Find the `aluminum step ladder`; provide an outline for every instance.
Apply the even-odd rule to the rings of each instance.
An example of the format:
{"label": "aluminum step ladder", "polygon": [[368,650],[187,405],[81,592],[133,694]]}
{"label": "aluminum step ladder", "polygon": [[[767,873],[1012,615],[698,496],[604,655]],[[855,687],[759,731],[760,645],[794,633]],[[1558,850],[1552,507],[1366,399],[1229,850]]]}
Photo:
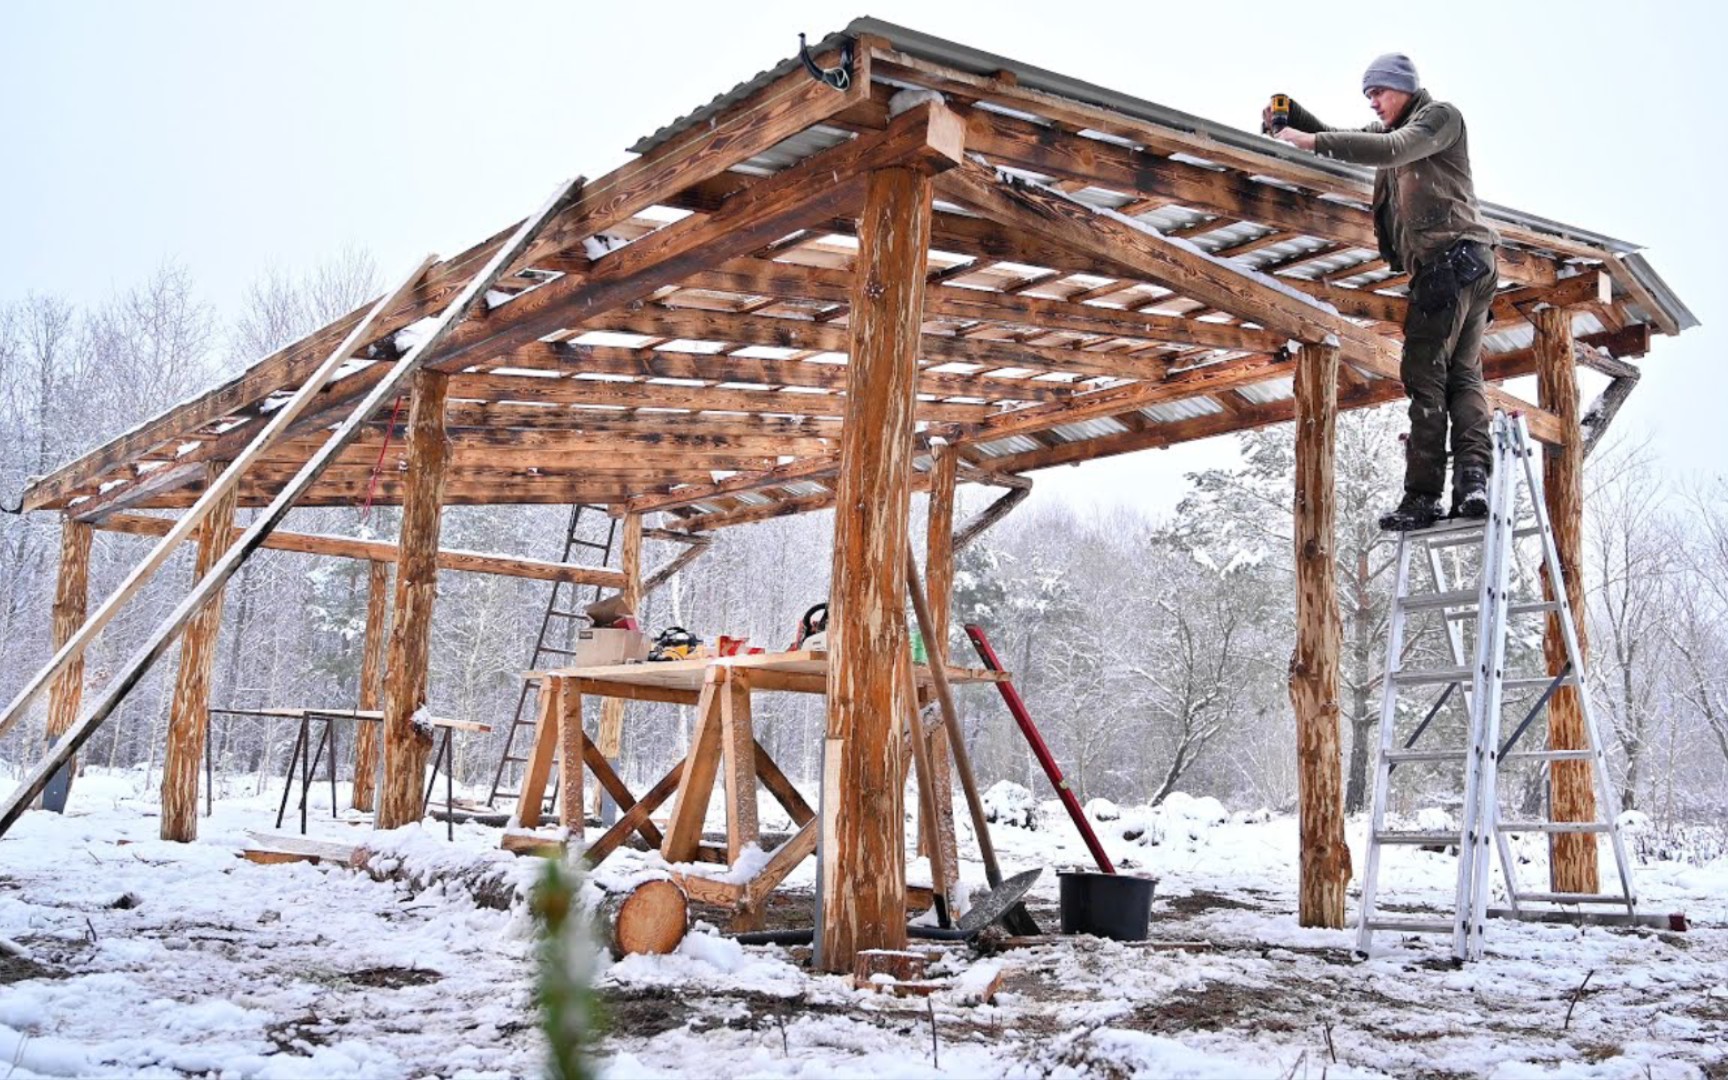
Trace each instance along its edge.
{"label": "aluminum step ladder", "polygon": [[[549,664],[566,666],[574,656],[574,631],[587,617],[577,606],[578,585],[560,581],[553,585],[529,662],[529,670],[541,670]],[[608,566],[617,537],[618,519],[610,516],[604,506],[589,504],[572,504],[560,561],[569,563],[577,551],[598,552],[598,565]],[[506,731],[504,745],[487,802],[488,807],[496,808],[499,799],[516,800],[520,793],[504,787],[509,772],[512,784],[520,782],[520,772],[510,767],[525,764],[528,758],[515,752],[519,739],[527,728],[530,741],[537,714],[530,702],[537,694],[534,683],[524,679],[513,717]],[[584,516],[600,515],[606,522],[605,541],[589,540],[580,535]],[[559,774],[555,769],[546,797],[547,813],[557,803]],[[592,600],[600,599],[604,588],[594,585]]]}
{"label": "aluminum step ladder", "polygon": [[[1586,689],[1574,617],[1566,597],[1557,549],[1546,511],[1525,418],[1496,411],[1492,424],[1494,466],[1489,485],[1489,513],[1484,520],[1444,520],[1429,528],[1399,535],[1370,823],[1356,946],[1359,957],[1369,956],[1375,931],[1450,934],[1454,961],[1480,960],[1491,885],[1490,845],[1497,851],[1512,917],[1535,913],[1527,905],[1622,906],[1628,919],[1637,918],[1637,900],[1595,713]],[[1507,835],[1531,833],[1608,834],[1617,866],[1620,892],[1592,893],[1520,891]],[[1590,762],[1599,819],[1592,822],[1500,821],[1498,790],[1498,763],[1509,760]],[[1452,918],[1419,918],[1381,911],[1377,904],[1381,853],[1385,845],[1457,848],[1458,862]],[[1386,827],[1391,778],[1401,764],[1461,763],[1464,777],[1458,830],[1393,830]],[[1568,660],[1558,675],[1520,675],[1506,672],[1508,624],[1514,617],[1557,615]],[[1586,749],[1513,751],[1515,745],[1563,685],[1577,688],[1587,745]],[[1554,587],[1554,600],[1515,598],[1511,592],[1515,540],[1539,537],[1543,570]],[[1436,668],[1404,668],[1403,654],[1411,621],[1439,618],[1451,664]],[[1415,748],[1455,693],[1460,694],[1467,721],[1468,747]],[[1441,689],[1407,739],[1396,738],[1402,703]],[[1537,695],[1509,738],[1501,742],[1502,718],[1508,706],[1521,706]],[[1419,553],[1427,564],[1433,591],[1413,591],[1411,567]],[[1465,624],[1476,627],[1466,659]],[[1479,576],[1472,586],[1465,581],[1472,570]]]}

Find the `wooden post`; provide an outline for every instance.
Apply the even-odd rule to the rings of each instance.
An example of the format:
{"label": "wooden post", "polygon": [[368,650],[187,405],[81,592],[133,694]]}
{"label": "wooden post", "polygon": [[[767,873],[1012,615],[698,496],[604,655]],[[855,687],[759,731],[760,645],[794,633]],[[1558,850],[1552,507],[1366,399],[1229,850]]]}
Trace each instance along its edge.
{"label": "wooden post", "polygon": [[[643,534],[643,514],[627,514],[622,520],[620,530],[620,569],[623,580],[622,595],[627,607],[640,618],[642,613],[638,610],[643,600],[641,565]],[[602,755],[617,769],[621,759],[622,729],[627,701],[621,698],[604,698],[602,705],[597,744]],[[603,806],[605,798],[604,789],[597,785],[595,794],[597,817],[606,818]]]}
{"label": "wooden post", "polygon": [[[953,445],[945,442],[932,447],[931,481],[928,499],[925,575],[936,650],[929,658],[931,663],[946,662],[954,565],[953,535],[955,518],[958,456]],[[939,891],[950,892],[957,883],[957,843],[955,835],[951,751],[945,726],[938,726],[928,737],[929,770],[935,819],[925,823],[921,812],[920,852],[927,855],[933,838],[941,847],[948,881],[933,883]],[[920,694],[918,699],[921,706],[926,695]]]}
{"label": "wooden post", "polygon": [[[192,620],[184,633],[168,729],[160,799],[161,807],[160,836],[162,840],[186,842],[197,839],[197,795],[207,733],[210,681],[219,637],[224,591],[218,589]],[[231,543],[237,488],[231,488],[214,504],[198,531],[195,580],[207,574]],[[211,465],[211,480],[219,476],[226,463]]]}
{"label": "wooden post", "polygon": [[1297,592],[1297,639],[1290,666],[1289,691],[1296,717],[1299,761],[1300,852],[1299,921],[1302,926],[1342,928],[1351,863],[1344,833],[1339,694],[1341,619],[1336,599],[1334,458],[1339,350],[1336,346],[1303,346],[1297,359],[1294,388],[1296,414],[1294,531]]}
{"label": "wooden post", "polygon": [[[1583,615],[1583,439],[1579,424],[1579,402],[1570,314],[1562,308],[1545,308],[1533,313],[1539,403],[1562,423],[1564,444],[1543,447],[1543,478],[1545,502],[1561,564],[1569,604],[1579,623],[1576,628],[1581,657],[1588,651]],[[1555,892],[1598,893],[1597,843],[1593,834],[1558,834],[1550,837],[1551,886]],[[1557,760],[1550,765],[1551,819],[1557,821],[1594,821],[1595,801],[1590,762]],[[1586,749],[1586,738],[1577,688],[1564,686],[1552,696],[1547,710],[1549,749]],[[1557,616],[1548,616],[1543,648],[1550,674],[1557,674],[1568,659]],[[1554,585],[1544,577],[1545,596],[1552,597]]]}
{"label": "wooden post", "polygon": [[423,815],[424,773],[432,745],[431,730],[415,726],[414,716],[424,703],[428,677],[431,621],[436,593],[436,559],[439,543],[445,464],[450,452],[443,424],[449,376],[423,369],[415,374],[406,438],[408,469],[402,512],[400,551],[384,698],[384,777],[375,819],[377,829],[390,829],[419,821]]}
{"label": "wooden post", "polygon": [[679,783],[676,800],[668,821],[661,849],[662,858],[671,863],[695,861],[701,840],[703,824],[711,797],[721,751],[723,697],[728,693],[729,668],[710,666],[705,673],[705,680],[696,709],[695,726]]}
{"label": "wooden post", "polygon": [[905,614],[905,573],[915,381],[931,215],[930,178],[908,169],[890,168],[871,173],[868,183],[852,291],[851,346],[836,502],[821,830],[820,966],[833,973],[850,972],[859,949],[902,949],[906,941],[900,674],[908,641]]}
{"label": "wooden post", "polygon": [[728,862],[735,867],[750,849],[757,847],[760,835],[757,808],[756,783],[756,745],[753,732],[751,691],[746,670],[734,671],[721,702],[721,731],[722,767],[725,779]]}
{"label": "wooden post", "polygon": [[[357,709],[364,711],[379,711],[383,698],[392,563],[372,560],[369,564],[368,585],[368,603]],[[379,725],[365,720],[357,724],[352,808],[357,811],[368,812],[373,810],[377,770]]]}
{"label": "wooden post", "polygon": [[[67,516],[63,521],[60,569],[52,612],[53,643],[56,651],[73,637],[86,618],[88,598],[88,575],[93,531],[91,526]],[[45,740],[51,745],[74,724],[81,706],[84,669],[83,655],[79,654],[51,682]],[[44,800],[56,812],[63,810],[76,766],[76,759],[68,759],[51,786],[52,796]]]}
{"label": "wooden post", "polygon": [[582,694],[573,680],[549,675],[540,691],[551,696],[550,716],[556,717],[560,735],[559,754],[559,801],[560,823],[570,836],[580,839],[584,836],[583,799],[584,734],[582,724]]}

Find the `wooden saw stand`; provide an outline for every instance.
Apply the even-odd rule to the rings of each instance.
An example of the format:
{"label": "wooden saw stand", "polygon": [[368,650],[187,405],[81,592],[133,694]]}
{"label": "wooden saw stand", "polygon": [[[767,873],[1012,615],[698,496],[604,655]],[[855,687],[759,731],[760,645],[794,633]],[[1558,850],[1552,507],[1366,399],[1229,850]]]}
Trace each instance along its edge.
{"label": "wooden saw stand", "polygon": [[[540,825],[543,795],[556,761],[560,774],[560,824],[577,835],[583,827],[580,793],[584,763],[622,810],[617,822],[585,848],[584,863],[597,866],[634,833],[676,868],[672,876],[693,901],[731,908],[736,930],[759,927],[766,898],[790,872],[817,849],[818,816],[753,735],[752,694],[765,691],[827,694],[829,658],[822,652],[792,651],[757,655],[563,669],[529,674],[541,684],[535,734],[518,801],[516,824],[525,829]],[[696,719],[689,752],[638,799],[582,730],[582,705],[587,696],[695,706]],[[761,840],[756,800],[757,779],[786,810],[797,829],[751,874],[742,863]],[[717,777],[723,777],[727,838],[724,849],[702,845],[702,827]],[[982,669],[948,667],[949,683],[996,682],[1007,675]],[[934,682],[928,665],[913,665],[914,684],[923,689]],[[663,830],[650,818],[669,798],[675,802]],[[953,836],[943,838],[952,851]]]}

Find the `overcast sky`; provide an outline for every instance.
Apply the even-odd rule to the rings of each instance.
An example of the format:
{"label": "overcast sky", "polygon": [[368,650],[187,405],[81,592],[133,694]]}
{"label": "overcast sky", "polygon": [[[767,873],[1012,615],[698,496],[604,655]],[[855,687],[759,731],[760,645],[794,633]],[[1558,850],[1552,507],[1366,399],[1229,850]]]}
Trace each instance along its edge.
{"label": "overcast sky", "polygon": [[[1253,127],[1269,92],[1288,91],[1333,124],[1368,122],[1359,72],[1380,51],[1409,52],[1430,90],[1463,108],[1481,197],[1645,245],[1650,262],[1706,325],[1677,339],[1657,338],[1641,385],[1615,424],[1649,435],[1671,469],[1726,471],[1728,439],[1721,380],[1726,202],[1723,21],[1714,4],[1533,4],[1452,2],[1391,5],[877,2],[867,8],[823,2],[683,3],[169,2],[0,2],[0,107],[6,117],[0,195],[0,302],[37,290],[91,303],[140,280],[166,258],[186,264],[209,301],[229,315],[249,282],[272,266],[304,271],[350,244],[372,252],[386,278],[402,275],[425,253],[453,254],[533,209],[564,176],[598,176],[627,159],[624,146],[795,52],[799,30],[816,39],[864,13],[1223,122]],[[1179,490],[1181,470],[1224,459],[1228,449],[1205,445],[1038,473],[1039,488],[1082,503],[1126,500],[1164,509]]]}

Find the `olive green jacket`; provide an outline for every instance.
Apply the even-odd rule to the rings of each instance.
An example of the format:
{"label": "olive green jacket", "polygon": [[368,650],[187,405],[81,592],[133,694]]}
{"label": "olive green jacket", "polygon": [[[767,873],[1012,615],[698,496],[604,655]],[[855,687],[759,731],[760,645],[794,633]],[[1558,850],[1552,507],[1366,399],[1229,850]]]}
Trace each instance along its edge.
{"label": "olive green jacket", "polygon": [[1418,92],[1397,122],[1389,129],[1376,122],[1361,130],[1340,130],[1327,125],[1292,101],[1289,126],[1316,135],[1315,152],[1344,162],[1377,167],[1372,211],[1381,254],[1396,270],[1415,269],[1463,238],[1494,247],[1499,238],[1483,217],[1474,192],[1465,122],[1459,110],[1449,103],[1435,102],[1427,90]]}

